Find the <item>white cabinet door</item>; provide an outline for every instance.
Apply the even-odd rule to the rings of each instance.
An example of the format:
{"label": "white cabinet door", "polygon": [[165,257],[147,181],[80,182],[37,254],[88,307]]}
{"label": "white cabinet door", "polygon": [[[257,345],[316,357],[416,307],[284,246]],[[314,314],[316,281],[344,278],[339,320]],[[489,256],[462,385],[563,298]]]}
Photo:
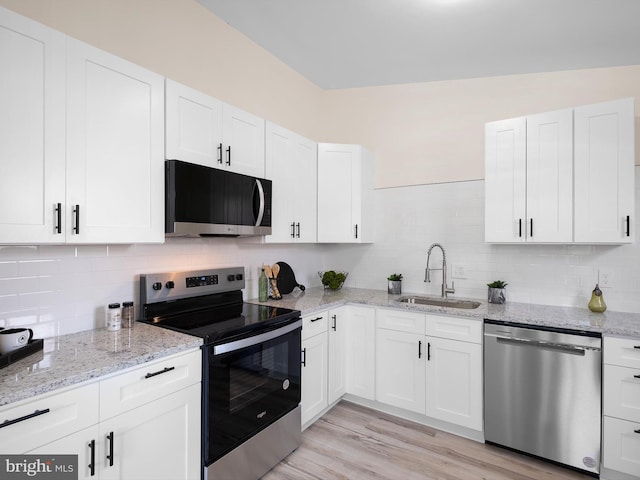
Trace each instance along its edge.
{"label": "white cabinet door", "polygon": [[64,437],[36,449],[26,452],[28,454],[53,455],[78,455],[77,476],[78,480],[86,480],[99,478],[99,472],[97,462],[102,456],[101,444],[97,441],[99,438],[99,428],[97,424],[96,425]]}
{"label": "white cabinet door", "polygon": [[640,477],[640,432],[640,424],[611,417],[604,417],[603,426],[603,465],[607,468],[635,476]]}
{"label": "white cabinet door", "polygon": [[573,120],[572,109],[563,110],[527,116],[526,121],[526,223],[527,241],[551,243],[571,243],[573,239]]}
{"label": "white cabinet door", "polygon": [[375,308],[355,306],[351,305],[347,307],[347,326],[346,359],[346,392],[370,400],[375,400],[375,334],[376,330],[375,320],[376,312]]}
{"label": "white cabinet door", "polygon": [[424,342],[424,336],[415,334],[377,328],[376,333],[376,400],[380,402],[425,415],[426,346]]}
{"label": "white cabinet door", "polygon": [[111,243],[164,242],[164,79],[159,75],[81,42],[67,38],[67,208],[67,243]]}
{"label": "white cabinet door", "polygon": [[270,122],[266,122],[266,143],[265,176],[273,181],[272,192],[272,235],[264,237],[267,243],[315,242],[317,227],[317,147],[316,143]]}
{"label": "white cabinet door", "polygon": [[224,145],[223,162],[225,166],[234,172],[261,178],[265,177],[265,120],[228,104],[223,104],[223,141]]}
{"label": "white cabinet door", "polygon": [[0,93],[0,243],[41,243],[64,242],[64,215],[59,222],[56,208],[65,209],[65,124],[65,37],[60,33],[31,21],[8,10],[0,8]]}
{"label": "white cabinet door", "polygon": [[485,129],[485,241],[494,243],[507,242],[525,242],[526,214],[526,121],[523,117],[487,123]]}
{"label": "white cabinet door", "polygon": [[346,392],[346,364],[347,332],[349,320],[347,307],[329,310],[328,341],[328,403],[331,404],[340,399]]}
{"label": "white cabinet door", "polygon": [[426,415],[438,419],[476,430],[482,430],[482,417],[483,413],[482,404],[483,391],[482,374],[482,346],[477,344],[432,337],[427,337],[426,392]]}
{"label": "white cabinet door", "polygon": [[201,416],[200,404],[201,388],[199,383],[117,416],[100,424],[100,439],[104,454],[98,461],[101,479],[176,480],[199,480],[201,476],[200,448]]}
{"label": "white cabinet door", "polygon": [[222,168],[223,162],[222,128],[223,106],[222,102],[210,96],[166,78],[165,82],[166,122],[165,155],[167,159],[175,159],[210,167]]}
{"label": "white cabinet door", "polygon": [[634,196],[634,102],[632,98],[581,107],[574,109],[575,163],[575,242],[590,243],[633,243],[635,227]]}
{"label": "white cabinet door", "polygon": [[302,412],[302,425],[304,425],[325,409],[328,404],[327,382],[328,376],[328,345],[326,333],[322,333],[304,340],[302,344],[303,349],[302,356],[303,363],[302,368],[302,390],[301,394]]}
{"label": "white cabinet door", "polygon": [[318,144],[318,242],[329,243],[362,243],[371,242],[373,238],[372,198],[373,186],[373,159],[370,153],[358,145]]}

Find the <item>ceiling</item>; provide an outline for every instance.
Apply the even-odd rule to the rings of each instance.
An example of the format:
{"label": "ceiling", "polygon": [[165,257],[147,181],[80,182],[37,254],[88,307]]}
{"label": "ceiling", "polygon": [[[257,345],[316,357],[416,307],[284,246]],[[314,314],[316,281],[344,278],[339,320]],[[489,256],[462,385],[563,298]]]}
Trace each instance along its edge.
{"label": "ceiling", "polygon": [[215,14],[321,88],[334,89],[542,72],[640,64],[640,0],[196,0]]}

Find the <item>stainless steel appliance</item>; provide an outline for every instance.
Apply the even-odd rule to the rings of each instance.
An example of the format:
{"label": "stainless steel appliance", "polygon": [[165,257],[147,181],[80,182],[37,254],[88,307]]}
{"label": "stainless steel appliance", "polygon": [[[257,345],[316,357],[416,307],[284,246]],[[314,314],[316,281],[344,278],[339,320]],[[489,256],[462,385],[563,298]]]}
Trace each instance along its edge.
{"label": "stainless steel appliance", "polygon": [[176,160],[166,160],[165,165],[165,231],[167,236],[246,236],[271,234],[272,181]]}
{"label": "stainless steel appliance", "polygon": [[204,479],[256,480],[295,449],[301,442],[301,320],[300,311],[243,302],[241,289],[245,287],[243,267],[141,275],[141,321],[203,338],[202,455]]}
{"label": "stainless steel appliance", "polygon": [[487,442],[517,450],[594,474],[599,474],[601,453],[601,338],[600,333],[536,327],[485,320],[484,331],[484,378],[485,438]]}

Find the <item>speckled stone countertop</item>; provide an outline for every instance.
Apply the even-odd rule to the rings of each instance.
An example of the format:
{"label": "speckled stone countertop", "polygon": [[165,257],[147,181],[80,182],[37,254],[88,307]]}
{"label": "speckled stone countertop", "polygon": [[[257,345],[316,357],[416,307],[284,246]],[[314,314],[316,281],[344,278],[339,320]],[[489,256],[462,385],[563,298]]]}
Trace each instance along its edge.
{"label": "speckled stone countertop", "polygon": [[15,402],[112,373],[147,362],[201,346],[203,339],[161,328],[136,322],[135,328],[110,332],[103,329],[82,332],[45,339],[43,351],[27,357],[0,370],[0,406]]}
{"label": "speckled stone countertop", "polygon": [[[336,291],[326,290],[321,287],[313,287],[301,292],[297,289],[280,300],[270,300],[264,303],[275,306],[300,310],[304,315],[340,306],[348,303],[380,307],[393,308],[426,313],[451,315],[481,320],[488,319],[533,325],[599,332],[605,334],[627,336],[640,338],[640,314],[608,311],[601,314],[591,312],[587,309],[509,302],[502,305],[489,304],[485,301],[481,301],[481,306],[476,309],[461,309],[402,303],[397,300],[402,296],[415,295],[426,296],[419,294],[388,295],[386,291],[354,288],[346,288]],[[256,299],[251,299],[250,303],[261,303]],[[455,295],[449,298],[459,299]]]}

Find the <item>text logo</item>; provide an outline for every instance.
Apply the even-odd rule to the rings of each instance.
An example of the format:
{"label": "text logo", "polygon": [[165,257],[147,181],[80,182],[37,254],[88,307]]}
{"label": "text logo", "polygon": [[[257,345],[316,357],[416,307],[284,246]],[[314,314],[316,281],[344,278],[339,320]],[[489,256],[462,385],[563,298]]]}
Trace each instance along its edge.
{"label": "text logo", "polygon": [[0,478],[8,480],[26,480],[30,479],[55,480],[78,480],[78,455],[0,455]]}

